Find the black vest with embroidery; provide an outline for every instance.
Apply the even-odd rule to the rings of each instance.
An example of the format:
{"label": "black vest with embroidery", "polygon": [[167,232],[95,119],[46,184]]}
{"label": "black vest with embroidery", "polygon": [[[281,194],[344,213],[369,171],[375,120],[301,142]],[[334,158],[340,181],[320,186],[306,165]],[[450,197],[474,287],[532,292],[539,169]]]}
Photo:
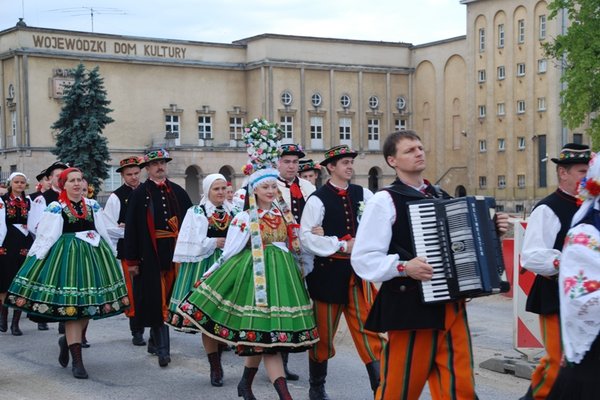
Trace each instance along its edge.
{"label": "black vest with embroidery", "polygon": [[[291,204],[289,204],[291,212],[296,222],[300,223],[301,218],[304,207],[305,207],[306,201],[304,197],[304,192],[300,198],[294,198],[290,192],[290,200]],[[286,188],[290,189],[290,184],[285,180],[281,178],[277,178],[285,184]],[[298,186],[301,191],[299,177],[295,177],[294,181]]]}
{"label": "black vest with embroidery", "polygon": [[[322,224],[325,236],[336,236],[340,239],[347,235],[355,237],[358,224],[357,216],[360,202],[365,198],[362,186],[350,184],[345,196],[338,195],[338,190],[328,183],[315,191],[313,195],[318,197],[324,205],[325,212]],[[347,304],[349,300],[348,296],[350,280],[353,272],[350,262],[349,255],[339,255],[345,259],[334,257],[321,257],[315,256],[313,271],[306,278],[307,287],[311,297],[316,300],[334,304]],[[360,282],[358,276],[356,281]]]}
{"label": "black vest with embroidery", "polygon": [[[526,302],[526,310],[533,313],[544,315],[555,314],[559,313],[560,308],[557,275],[546,277],[537,274]],[[556,237],[553,248],[560,251],[563,247],[565,238],[571,224],[571,220],[579,208],[575,198],[559,190],[557,190],[539,202],[536,206],[545,205],[551,209],[558,218],[561,224],[561,228]]]}
{"label": "black vest with embroidery", "polygon": [[[208,215],[206,209],[204,205],[200,206],[205,216],[208,220],[209,221],[207,233],[207,237],[211,238],[215,238],[226,237],[229,225],[224,229],[219,229],[215,224],[211,224],[210,221],[210,215]],[[221,214],[225,212],[225,210],[220,210],[219,214]],[[229,222],[230,223],[232,218],[230,218]],[[232,216],[230,212],[230,217]],[[216,208],[215,211],[217,210]]]}

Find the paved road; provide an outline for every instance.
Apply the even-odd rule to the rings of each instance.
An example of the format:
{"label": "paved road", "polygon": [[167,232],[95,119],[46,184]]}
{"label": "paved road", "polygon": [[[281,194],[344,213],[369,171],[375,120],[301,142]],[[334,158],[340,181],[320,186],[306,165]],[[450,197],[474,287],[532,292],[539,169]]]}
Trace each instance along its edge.
{"label": "paved road", "polygon": [[[147,354],[144,347],[135,347],[130,344],[127,318],[120,316],[90,323],[88,335],[92,347],[84,350],[84,362],[91,379],[77,380],[71,377],[70,368],[64,369],[57,364],[58,349],[56,324],[52,324],[49,332],[37,332],[36,325],[26,320],[22,324],[24,335],[20,337],[0,333],[0,399],[60,399],[67,400],[96,399],[237,399],[236,386],[242,371],[240,359],[232,352],[224,353],[225,387],[219,388],[210,387],[208,375],[209,368],[198,335],[172,333],[172,363],[166,368],[159,368],[156,358]],[[512,306],[510,300],[500,296],[473,300],[468,307],[477,364],[490,357],[519,356],[512,348]],[[335,399],[372,399],[365,368],[359,360],[348,333],[342,327],[337,342],[337,356],[331,360],[327,386],[329,394]],[[529,381],[512,376],[489,371],[476,367],[476,382],[480,399],[516,399],[525,393]],[[295,399],[306,399],[308,390],[308,371],[305,353],[290,355],[290,366],[302,376],[299,382],[290,382],[290,390]],[[277,399],[276,395],[262,367],[252,387],[258,399]],[[422,399],[430,399],[428,393],[424,393]]]}

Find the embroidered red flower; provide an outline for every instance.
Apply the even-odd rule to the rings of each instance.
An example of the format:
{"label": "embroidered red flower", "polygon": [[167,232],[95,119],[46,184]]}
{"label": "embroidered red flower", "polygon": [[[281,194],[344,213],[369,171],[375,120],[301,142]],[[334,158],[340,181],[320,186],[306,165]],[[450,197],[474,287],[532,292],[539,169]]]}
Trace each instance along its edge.
{"label": "embroidered red flower", "polygon": [[26,303],[26,299],[22,297],[20,297],[15,301],[17,302],[15,302],[18,307],[21,307],[25,305]]}
{"label": "embroidered red flower", "polygon": [[278,334],[278,338],[280,342],[286,342],[288,338],[288,336],[285,332],[281,332]]}
{"label": "embroidered red flower", "polygon": [[103,307],[105,313],[107,313],[111,312],[112,308],[110,304],[106,303]]}
{"label": "embroidered red flower", "polygon": [[564,278],[563,285],[565,294],[569,292],[577,283],[577,279],[574,277],[569,277],[565,279]]}
{"label": "embroidered red flower", "polygon": [[583,284],[584,288],[586,289],[588,293],[594,292],[600,289],[600,281],[590,280],[589,281],[585,281]]}
{"label": "embroidered red flower", "polygon": [[93,231],[89,231],[86,235],[88,238],[93,239],[96,237],[95,233]]}
{"label": "embroidered red flower", "polygon": [[125,306],[129,306],[130,302],[129,303],[129,298],[127,297],[123,297],[121,300],[121,301]]}
{"label": "embroidered red flower", "polygon": [[585,182],[585,187],[591,196],[594,197],[600,195],[600,183],[594,179],[587,179],[586,184]]}
{"label": "embroidered red flower", "polygon": [[182,325],[187,326],[188,326],[192,323],[187,319],[184,319]]}
{"label": "embroidered red flower", "polygon": [[219,335],[222,337],[227,337],[229,334],[229,330],[226,328],[221,328],[219,331]]}
{"label": "embroidered red flower", "polygon": [[586,246],[589,242],[590,239],[589,236],[583,233],[578,233],[577,235],[573,236],[572,241],[573,244],[580,244]]}
{"label": "embroidered red flower", "polygon": [[252,331],[251,331],[247,333],[247,339],[252,342],[256,340],[256,333]]}
{"label": "embroidered red flower", "polygon": [[203,317],[203,313],[201,311],[197,311],[195,312],[194,312],[192,316],[193,316],[194,319],[198,321]]}

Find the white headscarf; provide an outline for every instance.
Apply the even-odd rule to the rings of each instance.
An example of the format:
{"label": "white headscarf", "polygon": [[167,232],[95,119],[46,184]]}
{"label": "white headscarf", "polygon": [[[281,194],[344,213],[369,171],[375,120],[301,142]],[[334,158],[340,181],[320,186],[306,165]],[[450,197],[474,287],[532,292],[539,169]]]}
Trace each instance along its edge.
{"label": "white headscarf", "polygon": [[11,173],[8,179],[9,184],[16,176],[21,176],[25,178],[25,179],[27,183],[27,179],[26,175],[20,172],[15,172]]}
{"label": "white headscarf", "polygon": [[[206,176],[203,180],[203,195],[200,201],[199,205],[204,205],[208,215],[210,215],[215,207],[215,206],[209,199],[209,193],[212,186],[215,181],[221,180],[227,182],[226,178],[221,174],[217,173],[213,173]],[[228,211],[230,211],[227,202],[223,202],[223,207]]]}

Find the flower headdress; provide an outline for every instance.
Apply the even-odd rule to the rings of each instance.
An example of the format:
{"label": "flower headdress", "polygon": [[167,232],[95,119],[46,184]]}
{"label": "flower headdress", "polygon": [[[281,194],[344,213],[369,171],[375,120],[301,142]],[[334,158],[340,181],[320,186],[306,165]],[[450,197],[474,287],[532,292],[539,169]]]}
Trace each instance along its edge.
{"label": "flower headdress", "polygon": [[276,168],[279,157],[280,147],[281,129],[277,124],[271,123],[265,119],[255,119],[244,128],[243,139],[245,141],[249,160],[242,170],[245,175],[250,175],[259,170],[266,168]]}

